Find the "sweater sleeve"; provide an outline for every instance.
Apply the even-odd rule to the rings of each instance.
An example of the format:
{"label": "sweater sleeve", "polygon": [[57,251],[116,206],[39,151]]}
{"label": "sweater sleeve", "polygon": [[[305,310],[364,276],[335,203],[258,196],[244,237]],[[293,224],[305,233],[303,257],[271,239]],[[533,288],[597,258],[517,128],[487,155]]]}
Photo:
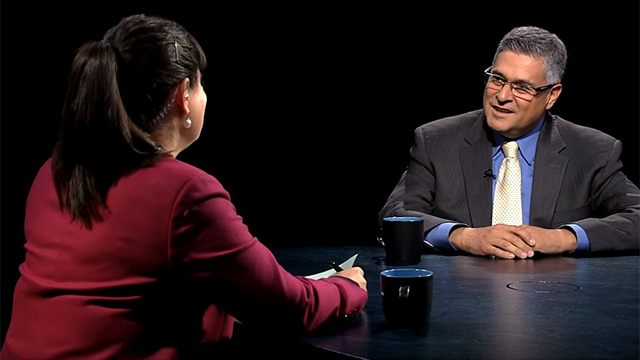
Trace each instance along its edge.
{"label": "sweater sleeve", "polygon": [[260,327],[278,328],[280,332],[297,333],[312,331],[322,325],[358,315],[363,308],[368,298],[367,292],[344,278],[332,277],[316,280],[292,275],[279,264],[270,250],[251,234],[231,202],[228,194],[214,177],[202,176],[191,180],[186,184],[176,200],[169,231],[170,235],[169,257],[173,265],[186,282],[197,289],[194,293],[232,316],[244,324]]}

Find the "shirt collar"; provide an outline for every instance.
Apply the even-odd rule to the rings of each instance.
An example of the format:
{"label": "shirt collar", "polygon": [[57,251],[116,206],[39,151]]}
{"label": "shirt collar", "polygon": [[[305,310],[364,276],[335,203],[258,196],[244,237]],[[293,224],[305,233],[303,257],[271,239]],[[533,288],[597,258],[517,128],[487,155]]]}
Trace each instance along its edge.
{"label": "shirt collar", "polygon": [[[528,133],[516,139],[521,157],[526,161],[528,165],[531,165],[535,155],[537,140],[539,136],[541,128],[544,122],[544,114],[542,118],[538,123],[535,128]],[[504,136],[494,131],[493,131],[497,146],[493,148],[493,156],[495,157],[501,149],[501,145],[505,140]]]}

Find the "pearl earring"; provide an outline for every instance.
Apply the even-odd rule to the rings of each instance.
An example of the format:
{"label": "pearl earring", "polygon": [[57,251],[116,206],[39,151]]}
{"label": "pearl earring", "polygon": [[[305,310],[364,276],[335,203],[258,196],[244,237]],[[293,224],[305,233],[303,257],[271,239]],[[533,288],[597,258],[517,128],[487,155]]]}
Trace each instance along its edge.
{"label": "pearl earring", "polygon": [[190,128],[192,125],[192,120],[189,118],[188,117],[185,121],[184,126],[186,128]]}

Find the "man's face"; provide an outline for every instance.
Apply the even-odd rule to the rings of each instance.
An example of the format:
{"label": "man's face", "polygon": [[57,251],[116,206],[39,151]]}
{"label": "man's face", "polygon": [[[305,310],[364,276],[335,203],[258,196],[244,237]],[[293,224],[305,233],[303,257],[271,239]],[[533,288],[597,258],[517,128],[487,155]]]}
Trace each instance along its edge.
{"label": "man's face", "polygon": [[484,93],[484,110],[489,127],[508,138],[517,138],[531,131],[541,119],[545,111],[551,108],[559,96],[562,86],[558,84],[548,89],[540,91],[531,91],[529,96],[525,93],[512,90],[512,84],[517,87],[532,88],[538,88],[547,84],[542,59],[514,53],[509,51],[503,51],[498,56],[490,72],[495,75],[493,79],[509,81],[501,87],[499,81],[488,81]]}

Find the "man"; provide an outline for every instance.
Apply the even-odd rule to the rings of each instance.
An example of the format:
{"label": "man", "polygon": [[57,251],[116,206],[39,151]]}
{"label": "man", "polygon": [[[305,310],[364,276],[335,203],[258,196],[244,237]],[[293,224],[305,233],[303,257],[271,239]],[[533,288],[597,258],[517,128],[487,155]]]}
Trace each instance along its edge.
{"label": "man", "polygon": [[[640,242],[640,190],[623,174],[621,160],[622,142],[600,131],[571,123],[549,112],[562,92],[561,80],[565,69],[567,54],[563,42],[554,34],[540,28],[527,26],[515,28],[505,35],[499,44],[491,66],[485,72],[486,83],[483,109],[430,122],[416,128],[407,168],[379,214],[379,224],[387,216],[420,216],[424,218],[425,243],[435,249],[460,251],[472,254],[510,259],[534,257],[535,253],[553,254],[631,250],[638,251]],[[517,142],[518,185],[512,188],[518,193],[517,200],[507,200],[512,204],[516,203],[516,222],[492,220],[494,198],[498,196],[503,176],[499,169],[505,156],[501,145],[506,142]]]}

